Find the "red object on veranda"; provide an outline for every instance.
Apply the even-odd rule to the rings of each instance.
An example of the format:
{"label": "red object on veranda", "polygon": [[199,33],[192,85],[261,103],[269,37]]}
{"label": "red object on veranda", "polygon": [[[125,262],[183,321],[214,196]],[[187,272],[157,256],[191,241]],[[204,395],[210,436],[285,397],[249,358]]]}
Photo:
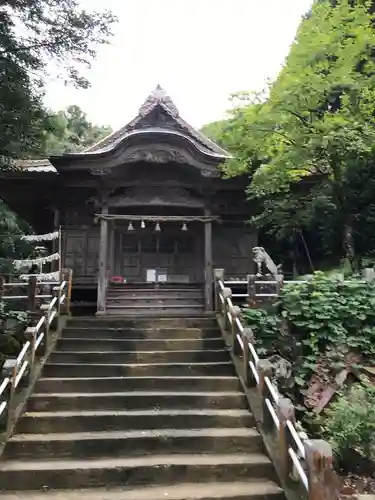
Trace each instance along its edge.
{"label": "red object on veranda", "polygon": [[113,276],[109,278],[109,282],[112,284],[121,284],[126,283],[126,279],[124,277],[120,276]]}

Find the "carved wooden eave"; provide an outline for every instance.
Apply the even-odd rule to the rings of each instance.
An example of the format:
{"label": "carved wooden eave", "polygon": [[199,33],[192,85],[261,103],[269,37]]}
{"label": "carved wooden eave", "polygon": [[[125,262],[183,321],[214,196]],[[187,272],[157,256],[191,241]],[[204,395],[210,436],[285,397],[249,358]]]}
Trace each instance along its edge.
{"label": "carved wooden eave", "polygon": [[102,150],[90,153],[78,153],[55,157],[51,157],[51,160],[59,172],[66,169],[95,170],[100,165],[101,170],[108,169],[128,163],[145,162],[158,164],[173,163],[179,163],[194,166],[201,170],[211,169],[215,170],[226,158],[219,154],[210,152],[191,138],[179,132],[152,127],[145,129],[131,131],[110,149]]}
{"label": "carved wooden eave", "polygon": [[[205,204],[203,199],[194,196],[187,190],[182,188],[158,187],[145,186],[127,189],[123,195],[111,196],[105,201],[109,208],[122,208],[134,206],[182,207],[189,208],[204,208]],[[93,200],[97,206],[100,204],[99,200]]]}

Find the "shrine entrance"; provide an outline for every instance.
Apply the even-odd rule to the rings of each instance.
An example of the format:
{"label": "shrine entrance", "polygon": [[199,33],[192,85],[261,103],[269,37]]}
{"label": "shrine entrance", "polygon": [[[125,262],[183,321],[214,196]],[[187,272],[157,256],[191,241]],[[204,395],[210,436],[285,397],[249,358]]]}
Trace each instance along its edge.
{"label": "shrine entrance", "polygon": [[[212,292],[213,286],[212,259],[212,221],[218,218],[208,215],[154,215],[110,214],[104,205],[101,214],[97,214],[100,224],[100,243],[98,293],[98,313],[102,314],[107,312],[107,297],[111,282],[110,275],[124,279],[122,288],[117,287],[117,291],[139,290],[143,293],[145,289],[144,284],[150,285],[173,284],[195,285],[202,289],[206,310],[211,310],[213,302]],[[116,299],[122,304],[125,298],[117,294]],[[179,292],[185,291],[180,287]]]}
{"label": "shrine entrance", "polygon": [[127,283],[143,282],[152,283],[204,283],[204,268],[203,229],[202,224],[197,223],[189,225],[185,223],[144,223],[145,227],[141,227],[141,222],[125,224],[116,224],[115,235],[115,241],[114,270],[116,275],[125,277]]}

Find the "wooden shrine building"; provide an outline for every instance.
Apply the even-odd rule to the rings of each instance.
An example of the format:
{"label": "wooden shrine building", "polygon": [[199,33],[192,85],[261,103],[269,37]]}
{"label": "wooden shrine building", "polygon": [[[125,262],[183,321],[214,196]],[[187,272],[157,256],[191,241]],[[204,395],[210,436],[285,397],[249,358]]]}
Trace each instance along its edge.
{"label": "wooden shrine building", "polygon": [[[176,106],[159,85],[140,107],[138,115],[129,123],[83,152],[52,157],[42,160],[27,160],[18,162],[18,170],[0,173],[0,197],[39,233],[49,232],[60,225],[62,229],[62,265],[73,269],[74,283],[73,292],[88,289],[97,290],[97,311],[102,314],[117,314],[134,311],[137,306],[149,309],[155,306],[166,310],[188,306],[192,308],[212,309],[212,281],[214,268],[225,268],[228,276],[247,275],[252,269],[252,248],[256,243],[256,235],[245,221],[249,218],[250,210],[244,194],[247,178],[223,180],[220,175],[220,166],[228,157],[228,153],[183,120]],[[114,277],[126,279],[126,285],[111,286]],[[151,293],[159,291],[153,303]]]}

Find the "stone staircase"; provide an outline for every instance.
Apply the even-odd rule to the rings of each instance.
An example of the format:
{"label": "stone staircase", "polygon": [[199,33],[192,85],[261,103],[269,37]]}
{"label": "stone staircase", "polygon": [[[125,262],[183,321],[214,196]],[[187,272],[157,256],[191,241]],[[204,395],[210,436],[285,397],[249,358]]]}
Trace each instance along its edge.
{"label": "stone staircase", "polygon": [[244,394],[213,318],[201,317],[194,319],[172,318],[160,320],[100,318],[70,320],[48,361],[13,435],[7,444],[0,465],[0,487],[2,500],[30,499],[83,500],[211,500],[284,500],[284,494],[277,485],[273,466],[264,451],[261,437],[257,431]]}
{"label": "stone staircase", "polygon": [[204,309],[204,292],[203,285],[191,283],[184,283],[180,284],[176,283],[132,283],[120,285],[118,284],[108,286],[106,298],[106,314],[113,315],[126,314],[132,316],[138,315],[142,317],[147,316],[152,316],[156,314],[181,316],[182,315],[190,315],[200,314]]}

